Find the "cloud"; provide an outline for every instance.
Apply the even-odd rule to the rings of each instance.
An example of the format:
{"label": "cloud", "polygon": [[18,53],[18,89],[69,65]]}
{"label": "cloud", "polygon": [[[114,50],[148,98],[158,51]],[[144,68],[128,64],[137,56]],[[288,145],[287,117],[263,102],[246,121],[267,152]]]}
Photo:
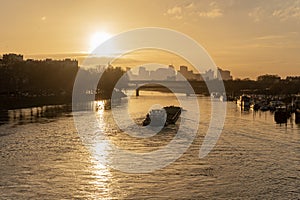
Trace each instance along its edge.
{"label": "cloud", "polygon": [[214,1],[211,2],[206,6],[207,8],[203,10],[198,11],[198,16],[200,17],[211,18],[215,18],[223,16],[223,12],[224,12],[220,7],[219,3],[218,3]]}
{"label": "cloud", "polygon": [[296,1],[290,5],[287,6],[282,8],[276,9],[273,11],[272,16],[277,17],[282,21],[285,21],[289,19],[300,19],[300,2],[298,1]]}
{"label": "cloud", "polygon": [[172,18],[177,19],[181,19],[183,18],[182,13],[182,8],[179,6],[174,6],[174,7],[167,10],[166,14],[172,16]]}
{"label": "cloud", "polygon": [[265,35],[267,36],[262,36],[254,38],[254,40],[266,40],[281,39],[285,38],[288,36],[280,35]]}
{"label": "cloud", "polygon": [[188,9],[193,9],[195,6],[195,4],[193,2],[189,4],[184,7]]}
{"label": "cloud", "polygon": [[217,8],[213,8],[212,10],[206,12],[204,11],[198,13],[199,16],[202,17],[211,18],[215,18],[223,16],[223,11],[221,9]]}
{"label": "cloud", "polygon": [[263,2],[256,7],[251,10],[248,14],[248,16],[252,18],[255,22],[259,22],[265,19],[279,19],[281,22],[294,19],[295,20],[300,20],[300,0],[292,0],[278,1],[274,0],[272,5],[270,2]]}
{"label": "cloud", "polygon": [[166,13],[166,15],[169,15],[176,19],[181,19],[183,18],[182,13],[182,7],[178,6],[174,6],[174,7],[168,9]]}
{"label": "cloud", "polygon": [[264,17],[265,19],[265,10],[261,7],[257,7],[255,8],[250,12],[248,14],[249,17],[253,18],[254,22],[260,22]]}
{"label": "cloud", "polygon": [[167,10],[165,14],[170,16],[174,19],[181,19],[186,16],[193,16],[207,18],[215,18],[220,17],[224,15],[224,12],[222,8],[221,10],[220,4],[214,1],[213,1],[209,3],[205,2],[196,1],[194,2],[187,3],[187,2],[180,4],[174,6],[168,9]]}
{"label": "cloud", "polygon": [[181,14],[182,12],[182,8],[178,6],[174,6],[173,8],[167,10],[167,13],[172,15]]}

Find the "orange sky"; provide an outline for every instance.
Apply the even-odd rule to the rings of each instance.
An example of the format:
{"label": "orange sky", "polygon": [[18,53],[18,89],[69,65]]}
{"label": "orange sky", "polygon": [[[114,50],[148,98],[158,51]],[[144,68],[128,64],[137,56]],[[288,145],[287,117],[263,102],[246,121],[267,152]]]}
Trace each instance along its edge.
{"label": "orange sky", "polygon": [[[71,57],[83,60],[93,46],[90,41],[95,41],[95,34],[103,39],[105,35],[112,35],[135,28],[148,27],[158,27],[169,28],[183,33],[193,38],[205,48],[219,67],[231,70],[234,77],[247,78],[245,77],[255,78],[262,73],[277,74],[283,77],[290,75],[300,75],[300,0],[270,0],[266,1],[254,0],[227,0],[209,1],[203,0],[199,1],[181,0],[148,0],[108,1],[90,0],[85,1],[75,0],[44,0],[40,1],[26,0],[11,1],[0,0],[1,7],[0,20],[1,27],[0,36],[0,54],[12,52],[24,54],[26,58],[44,58],[49,57],[58,58]],[[177,66],[182,63],[172,63]],[[148,60],[144,58],[140,60]]]}

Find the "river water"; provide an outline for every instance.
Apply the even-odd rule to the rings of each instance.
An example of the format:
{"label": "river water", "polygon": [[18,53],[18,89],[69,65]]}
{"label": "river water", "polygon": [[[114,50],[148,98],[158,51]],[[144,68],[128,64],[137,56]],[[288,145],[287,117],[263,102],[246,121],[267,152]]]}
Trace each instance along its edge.
{"label": "river water", "polygon": [[[241,112],[234,102],[228,102],[225,123],[222,133],[212,151],[204,158],[199,159],[199,150],[208,129],[211,113],[211,99],[206,97],[181,97],[187,100],[192,99],[198,102],[200,109],[200,121],[196,136],[191,144],[177,160],[150,173],[129,173],[115,169],[110,161],[114,156],[109,148],[101,148],[102,162],[94,154],[74,125],[74,116],[85,116],[84,111],[73,112],[65,112],[58,115],[45,117],[25,116],[31,111],[25,109],[22,119],[12,116],[20,111],[9,111],[9,117],[4,124],[0,126],[0,151],[1,155],[0,172],[0,199],[300,199],[300,124],[295,124],[292,116],[287,125],[279,125],[274,122],[273,115],[269,112]],[[190,110],[183,111],[182,118],[177,123],[148,138],[135,138],[125,133],[114,122],[111,110],[105,110],[102,102],[95,102],[99,107],[94,113],[97,119],[99,129],[105,134],[106,139],[92,138],[96,142],[110,141],[115,145],[128,151],[139,152],[150,152],[165,147],[175,136],[183,120],[194,120],[197,116],[184,114]],[[151,105],[158,104],[163,106],[180,104],[173,95],[150,92],[142,92],[140,97],[129,98],[117,103],[116,109],[124,109],[125,101],[131,117],[136,123],[140,124]],[[190,132],[185,131],[186,138],[190,137]],[[188,115],[190,119],[185,119]],[[88,136],[88,126],[86,130]]]}

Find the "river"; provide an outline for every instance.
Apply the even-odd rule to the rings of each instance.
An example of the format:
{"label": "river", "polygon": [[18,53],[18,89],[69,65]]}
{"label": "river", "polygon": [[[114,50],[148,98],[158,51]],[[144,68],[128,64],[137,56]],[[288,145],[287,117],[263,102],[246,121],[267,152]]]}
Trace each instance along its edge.
{"label": "river", "polygon": [[[211,99],[206,97],[180,97],[182,98],[196,100],[200,108],[200,117],[199,126],[191,144],[175,161],[149,173],[129,173],[115,168],[110,161],[114,155],[109,148],[101,148],[101,161],[94,154],[74,125],[74,116],[85,116],[84,111],[70,112],[63,112],[58,115],[45,117],[28,116],[30,109],[24,109],[24,115],[21,119],[12,116],[18,111],[8,111],[8,117],[0,127],[0,150],[1,154],[0,173],[0,199],[300,199],[300,124],[295,124],[293,117],[289,120],[287,124],[281,125],[275,123],[273,114],[269,112],[241,112],[234,102],[228,102],[224,127],[220,136],[211,152],[204,158],[199,159],[199,150],[208,129],[211,115]],[[135,152],[150,152],[165,147],[175,136],[182,121],[194,120],[197,116],[185,114],[189,109],[183,112],[182,117],[176,124],[168,127],[152,137],[138,139],[128,135],[117,126],[113,119],[111,110],[105,110],[101,102],[95,102],[101,107],[94,112],[99,126],[106,139],[92,138],[96,142],[110,141],[120,148]],[[142,92],[140,97],[128,98],[119,102],[115,109],[124,109],[125,101],[131,117],[136,123],[140,124],[151,106],[155,104],[165,105],[179,105],[179,101],[172,95],[153,92]],[[189,138],[190,131],[186,131],[184,139]],[[88,126],[86,130],[88,136]]]}

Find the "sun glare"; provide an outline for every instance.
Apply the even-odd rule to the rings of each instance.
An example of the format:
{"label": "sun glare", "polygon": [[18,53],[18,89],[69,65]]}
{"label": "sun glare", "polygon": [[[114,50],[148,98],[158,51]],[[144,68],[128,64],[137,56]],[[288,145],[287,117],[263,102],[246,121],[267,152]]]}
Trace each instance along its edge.
{"label": "sun glare", "polygon": [[99,46],[99,45],[107,40],[113,36],[109,33],[101,31],[102,32],[97,32],[92,35],[91,34],[89,47],[90,49],[88,50],[92,51]]}

